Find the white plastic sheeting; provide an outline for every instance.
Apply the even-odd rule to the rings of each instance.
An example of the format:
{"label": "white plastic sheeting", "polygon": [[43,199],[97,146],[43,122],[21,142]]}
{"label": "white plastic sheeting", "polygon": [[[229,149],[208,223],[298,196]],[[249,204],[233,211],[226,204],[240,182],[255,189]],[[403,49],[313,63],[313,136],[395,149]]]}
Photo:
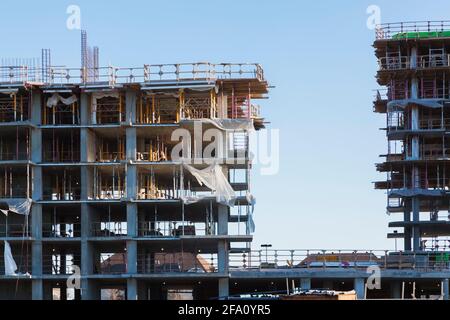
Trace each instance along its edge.
{"label": "white plastic sheeting", "polygon": [[[8,204],[8,210],[4,209],[0,209],[1,213],[2,211],[7,217],[10,212],[21,215],[25,215],[25,222],[28,229],[28,216],[30,212],[32,202],[31,199],[2,199],[1,202]],[[5,271],[5,275],[10,276],[16,275],[15,271],[17,270],[17,266],[13,258],[10,245],[7,241],[4,241],[4,257]]]}
{"label": "white plastic sheeting", "polygon": [[249,204],[250,204],[251,208],[249,212],[249,214],[247,222],[248,229],[250,233],[254,233],[255,231],[255,225],[253,217],[254,211],[254,206],[256,203],[256,199],[251,193],[247,193],[246,197]]}
{"label": "white plastic sheeting", "polygon": [[11,248],[8,242],[4,240],[4,257],[5,271],[5,275],[8,276],[15,276],[16,274],[17,266],[12,255]]}
{"label": "white plastic sheeting", "polygon": [[57,93],[54,93],[47,101],[47,107],[51,108],[55,107],[58,103],[60,100],[63,104],[68,105],[70,105],[77,101],[78,101],[76,95],[71,95],[70,97],[66,98],[65,98],[61,96]]}
{"label": "white plastic sheeting", "polygon": [[441,108],[443,105],[443,100],[441,99],[404,99],[402,100],[395,100],[388,102],[387,107],[387,109],[389,112],[397,110],[406,108],[408,105],[412,105],[413,104],[422,106],[430,108]]}
{"label": "white plastic sheeting", "polygon": [[227,131],[228,130],[250,130],[254,129],[253,120],[249,119],[197,119],[193,120],[187,120],[190,121],[198,121],[204,123],[209,123],[213,125],[219,129]]}
{"label": "white plastic sheeting", "polygon": [[[234,206],[236,198],[235,193],[224,174],[220,165],[216,163],[204,169],[197,169],[183,162],[183,167],[191,173],[197,180],[200,185],[204,185],[212,191],[216,198],[217,202],[231,207]],[[192,197],[193,196],[181,198],[187,204],[194,203],[203,199],[206,196]]]}
{"label": "white plastic sheeting", "polygon": [[5,203],[9,206],[9,210],[0,210],[6,215],[8,215],[8,212],[11,212],[22,215],[29,215],[29,214],[31,207],[32,202],[31,199],[2,199],[0,202],[4,202]]}
{"label": "white plastic sheeting", "polygon": [[106,97],[119,98],[119,92],[94,92],[96,93],[92,93],[91,98],[92,123],[95,124],[96,124],[96,120],[97,104],[98,100]]}

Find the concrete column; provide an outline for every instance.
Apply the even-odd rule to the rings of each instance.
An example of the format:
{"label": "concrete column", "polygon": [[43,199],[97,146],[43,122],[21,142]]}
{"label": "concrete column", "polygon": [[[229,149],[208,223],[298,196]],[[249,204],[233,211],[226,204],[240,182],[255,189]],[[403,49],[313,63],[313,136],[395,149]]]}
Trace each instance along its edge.
{"label": "concrete column", "polygon": [[218,245],[218,272],[221,273],[228,273],[229,269],[228,253],[229,251],[228,245],[228,241],[226,240],[219,240]]}
{"label": "concrete column", "polygon": [[40,204],[36,204],[36,203],[32,205],[31,212],[31,229],[32,237],[39,241],[42,240],[42,205]]}
{"label": "concrete column", "polygon": [[31,92],[32,98],[31,112],[30,114],[31,118],[30,119],[32,123],[37,125],[42,123],[41,122],[41,95],[40,91],[36,90],[32,90],[32,94]]}
{"label": "concrete column", "polygon": [[449,295],[449,279],[447,278],[442,280],[442,288],[443,300],[450,300]]}
{"label": "concrete column", "polygon": [[[418,225],[414,225],[412,229],[413,245],[413,250],[416,251],[420,251],[420,229]],[[420,206],[420,201],[418,197],[414,197],[413,196],[412,201],[413,222],[419,222],[420,215],[420,211],[419,204]]]}
{"label": "concrete column", "polygon": [[127,300],[136,300],[138,299],[137,288],[137,280],[132,278],[131,279],[127,279]]}
{"label": "concrete column", "polygon": [[136,237],[138,234],[138,223],[137,219],[138,217],[138,213],[137,204],[135,203],[127,203],[127,228],[128,236],[131,237]]}
{"label": "concrete column", "polygon": [[[407,251],[411,251],[411,227],[405,227],[404,230],[404,250]],[[411,213],[410,208],[406,207],[404,211],[404,221],[406,222],[411,221]]]}
{"label": "concrete column", "polygon": [[[411,108],[411,130],[418,130],[420,126],[419,109],[417,105],[413,105]],[[415,160],[420,158],[420,148],[419,137],[416,135],[411,138],[411,159]],[[414,75],[411,79],[411,85],[410,90],[412,99],[419,99],[419,93],[418,80]],[[420,174],[419,170],[417,166],[413,166],[412,172],[413,188],[420,188]],[[417,47],[411,48],[410,61],[410,67],[414,69],[417,67]]]}
{"label": "concrete column", "polygon": [[90,168],[86,166],[82,166],[80,170],[81,190],[80,194],[81,200],[87,201],[86,200],[92,199],[93,195],[93,173],[91,169],[90,171]]}
{"label": "concrete column", "polygon": [[126,154],[127,160],[131,160],[134,161],[136,160],[137,142],[136,132],[136,128],[127,128],[126,131]]}
{"label": "concrete column", "polygon": [[306,290],[310,290],[311,288],[311,279],[309,278],[301,278],[300,281],[300,285],[301,289]]}
{"label": "concrete column", "polygon": [[[40,128],[31,128],[31,156],[30,158],[33,163],[37,164],[42,162],[42,136]],[[35,202],[42,199],[42,167],[32,166],[32,198]],[[36,126],[41,124],[41,96],[39,92],[33,91],[32,95],[32,99],[31,122]]]}
{"label": "concrete column", "polygon": [[81,125],[88,125],[90,122],[90,113],[91,113],[89,109],[90,101],[90,94],[88,93],[81,93],[80,96],[80,121]]}
{"label": "concrete column", "polygon": [[365,291],[365,283],[364,278],[355,278],[354,281],[354,289],[356,293],[357,297],[357,299],[364,299]]}
{"label": "concrete column", "polygon": [[229,219],[228,212],[228,207],[224,205],[220,204],[218,204],[218,235],[228,235],[228,223]]}
{"label": "concrete column", "polygon": [[128,240],[126,244],[127,248],[127,273],[130,274],[136,274],[137,272],[137,241],[133,240]]}
{"label": "concrete column", "polygon": [[31,129],[31,161],[35,163],[40,163],[42,160],[42,140],[41,129],[36,128],[32,128],[34,129]]}
{"label": "concrete column", "polygon": [[390,295],[391,299],[401,299],[401,296],[402,286],[400,281],[392,281],[390,285]]}
{"label": "concrete column", "polygon": [[90,129],[86,128],[81,128],[80,131],[80,139],[81,143],[80,148],[80,159],[83,163],[95,161],[96,157],[96,150],[95,135]]}
{"label": "concrete column", "polygon": [[[42,199],[42,167],[32,166],[32,192],[31,196],[34,203],[33,204],[31,210],[31,233],[34,240],[31,245],[32,255],[32,259],[31,274],[36,278],[32,280],[32,300],[44,300],[43,280],[39,278],[42,276],[42,205],[38,204],[34,202]],[[42,136],[40,128],[31,128],[31,154],[30,158],[32,162],[36,164],[42,162]],[[41,124],[41,95],[39,91],[32,90],[32,101],[30,119],[33,124],[37,126]]]}
{"label": "concrete column", "polygon": [[32,268],[31,272],[33,276],[38,278],[32,280],[32,300],[43,300],[43,284],[42,279],[38,279],[42,274],[42,205],[34,203],[31,210],[31,232],[34,239],[32,243]]}
{"label": "concrete column", "polygon": [[[218,272],[224,274],[228,274],[229,270],[229,246],[227,240],[220,240],[218,243]],[[224,205],[218,204],[218,235],[228,235],[228,207]],[[224,278],[220,278],[218,283],[219,287],[219,297],[223,298],[229,296],[229,278],[228,277]]]}
{"label": "concrete column", "polygon": [[82,277],[81,286],[81,298],[84,300],[89,300],[94,299],[96,295],[95,293],[96,287],[91,280],[86,277],[94,273],[94,248],[92,243],[88,241],[91,231],[92,218],[92,214],[91,209],[87,203],[82,203],[81,206],[81,273]]}
{"label": "concrete column", "polygon": [[134,165],[128,164],[126,168],[126,191],[127,198],[129,201],[137,198],[137,187],[138,189],[137,182],[137,170],[136,165]]}
{"label": "concrete column", "polygon": [[126,92],[126,102],[125,100],[126,106],[126,113],[125,117],[127,123],[135,123],[136,121],[136,105],[137,95],[136,91],[135,91],[131,89],[127,89]]}
{"label": "concrete column", "polygon": [[127,160],[126,175],[126,184],[127,196],[128,200],[135,199],[137,198],[137,170],[136,165],[131,163],[131,162],[136,160],[136,150],[137,152],[136,145],[136,128],[126,128],[126,156]]}
{"label": "concrete column", "polygon": [[44,298],[43,280],[41,279],[33,279],[32,282],[32,300],[43,300]]}
{"label": "concrete column", "polygon": [[218,281],[218,291],[219,299],[223,300],[225,298],[229,296],[229,279],[227,278],[220,278]]}

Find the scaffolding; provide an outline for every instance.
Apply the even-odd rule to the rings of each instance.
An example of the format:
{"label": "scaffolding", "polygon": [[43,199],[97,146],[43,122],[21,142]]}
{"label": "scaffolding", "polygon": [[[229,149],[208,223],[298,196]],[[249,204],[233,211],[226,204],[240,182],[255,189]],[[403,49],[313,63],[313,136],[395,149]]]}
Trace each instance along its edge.
{"label": "scaffolding", "polygon": [[29,95],[16,93],[0,93],[0,122],[16,122],[25,121],[29,119],[29,109],[30,101],[31,97]]}

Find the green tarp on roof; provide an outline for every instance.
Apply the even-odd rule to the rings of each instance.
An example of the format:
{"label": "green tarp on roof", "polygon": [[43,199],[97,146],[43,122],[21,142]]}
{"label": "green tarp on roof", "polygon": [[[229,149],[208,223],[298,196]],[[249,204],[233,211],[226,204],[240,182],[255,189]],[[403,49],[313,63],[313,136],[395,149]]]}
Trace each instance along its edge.
{"label": "green tarp on roof", "polygon": [[408,32],[398,33],[392,36],[392,39],[397,39],[395,40],[403,39],[407,39],[428,38],[449,37],[450,37],[450,30],[446,30],[442,31],[422,32]]}

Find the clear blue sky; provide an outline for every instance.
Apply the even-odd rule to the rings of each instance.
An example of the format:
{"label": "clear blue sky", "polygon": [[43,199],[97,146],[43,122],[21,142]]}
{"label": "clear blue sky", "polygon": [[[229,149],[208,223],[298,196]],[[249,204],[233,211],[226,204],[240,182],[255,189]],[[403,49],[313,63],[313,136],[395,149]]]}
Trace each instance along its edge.
{"label": "clear blue sky", "polygon": [[200,61],[223,62],[258,62],[262,64],[267,78],[276,88],[272,89],[269,100],[263,101],[264,115],[271,123],[269,127],[281,129],[281,161],[279,174],[272,176],[253,175],[253,192],[257,198],[255,246],[268,242],[277,248],[355,248],[390,249],[394,247],[393,240],[386,240],[388,217],[385,213],[386,200],[383,191],[375,191],[371,182],[385,177],[375,171],[374,163],[380,160],[377,155],[387,152],[384,131],[377,130],[384,125],[384,117],[372,112],[372,90],[377,87],[375,80],[376,66],[372,45],[375,33],[366,27],[368,5],[374,4],[380,6],[382,22],[449,19],[450,2],[446,1],[261,1],[132,1],[36,1],[30,2],[2,0],[0,26],[2,37],[0,44],[0,57],[39,57],[41,48],[51,48],[53,64],[78,67],[80,62],[79,32],[66,29],[67,5],[74,4],[81,6],[82,28],[88,29],[89,43],[100,46],[101,64],[111,63],[118,66],[137,66],[147,63],[167,63]]}

